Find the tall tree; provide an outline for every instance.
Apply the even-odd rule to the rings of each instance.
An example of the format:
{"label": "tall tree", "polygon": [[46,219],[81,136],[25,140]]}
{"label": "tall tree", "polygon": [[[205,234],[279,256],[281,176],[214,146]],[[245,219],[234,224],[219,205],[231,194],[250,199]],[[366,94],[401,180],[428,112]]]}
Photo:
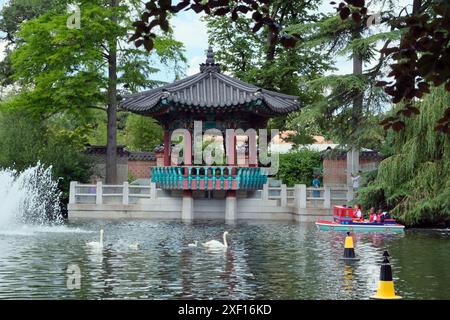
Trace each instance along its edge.
{"label": "tall tree", "polygon": [[[107,131],[106,174],[106,184],[112,184],[117,183],[117,105],[118,107],[117,98],[117,43],[118,39],[117,35],[111,34],[108,40],[108,51],[107,55],[108,63],[108,95],[107,116],[108,120]],[[118,6],[118,0],[111,0],[110,4],[110,8],[113,9],[111,17],[111,22],[116,26],[118,22],[118,18],[115,11]]]}
{"label": "tall tree", "polygon": [[[388,97],[381,89],[375,86],[377,77],[383,72],[386,65],[386,61],[366,69],[362,66],[376,62],[377,55],[380,51],[379,46],[399,38],[399,32],[388,30],[384,25],[378,26],[378,31],[371,30],[370,24],[365,26],[350,20],[342,21],[340,17],[332,13],[325,16],[319,21],[314,23],[290,26],[289,31],[293,33],[312,35],[305,38],[298,45],[313,49],[326,51],[330,57],[349,56],[352,62],[352,72],[348,74],[331,74],[308,83],[324,93],[324,97],[313,102],[312,107],[318,109],[316,116],[323,130],[330,132],[333,139],[354,148],[371,146],[375,137],[380,143],[383,139],[383,133],[375,126],[388,105]],[[394,10],[392,6],[388,6],[385,10]]]}
{"label": "tall tree", "polygon": [[[402,103],[403,108],[381,122],[385,129],[393,128],[396,132],[402,130],[405,126],[405,122],[401,120],[401,116],[411,117],[420,113],[420,109],[415,106],[417,99],[430,92],[430,86],[440,86],[445,84],[445,89],[450,92],[450,69],[447,62],[450,57],[448,49],[450,42],[450,5],[447,0],[412,0],[412,4],[404,5],[397,16],[388,15],[386,22],[394,29],[401,30],[403,34],[399,42],[393,46],[384,46],[380,60],[391,58],[394,62],[390,65],[391,72],[387,75],[394,80],[390,81],[381,80],[378,84],[392,98],[392,102],[396,104]],[[342,19],[348,19],[350,15],[357,24],[366,23],[368,19],[367,12],[372,3],[368,1],[368,6],[364,0],[348,0],[340,2],[337,9]],[[450,108],[445,110],[442,117],[437,121],[436,130],[446,134],[450,133]]]}
{"label": "tall tree", "polygon": [[11,0],[7,3],[6,3],[0,12],[0,32],[4,33],[3,39],[6,43],[6,47],[3,60],[0,61],[0,86],[5,87],[13,83],[12,77],[13,71],[11,64],[10,54],[12,50],[9,48],[13,47],[16,39],[16,34],[19,29],[22,22],[33,19],[51,10],[60,10],[65,7],[65,2],[60,0],[37,1],[35,0]]}
{"label": "tall tree", "polygon": [[[216,58],[222,65],[224,70],[243,80],[251,82],[263,87],[292,94],[303,94],[302,98],[307,99],[307,88],[302,86],[302,82],[319,77],[328,66],[322,54],[318,51],[308,51],[301,47],[287,51],[283,49],[279,40],[274,38],[270,28],[262,28],[257,32],[253,34],[251,26],[252,19],[248,17],[239,17],[234,21],[229,22],[227,17],[213,16],[204,16],[207,23],[209,42],[217,49]],[[318,5],[310,1],[275,1],[266,7],[275,24],[285,27],[293,24],[310,23],[318,19],[318,14],[314,13]]]}
{"label": "tall tree", "polygon": [[16,34],[20,27],[21,23],[35,18],[51,10],[60,10],[66,7],[67,1],[55,0],[37,1],[39,0],[10,0],[3,8],[0,13],[0,30],[5,33],[4,39],[10,43],[14,43],[16,38]]}
{"label": "tall tree", "polygon": [[172,38],[171,31],[161,35],[155,43],[153,55],[149,55],[146,50],[138,49],[125,44],[133,19],[134,5],[138,5],[138,1],[102,0],[89,1],[85,0],[80,2],[81,14],[81,29],[68,29],[66,24],[69,14],[64,11],[51,11],[42,15],[35,19],[22,23],[20,30],[16,35],[16,46],[11,55],[15,84],[22,86],[21,92],[2,104],[6,108],[23,108],[49,116],[64,113],[70,113],[91,122],[95,119],[92,109],[104,110],[108,116],[107,145],[108,155],[107,183],[115,183],[116,178],[115,169],[117,106],[121,95],[147,87],[151,87],[160,82],[151,80],[151,74],[159,70],[151,65],[156,60],[181,66],[180,61],[187,61],[183,55],[183,45]]}

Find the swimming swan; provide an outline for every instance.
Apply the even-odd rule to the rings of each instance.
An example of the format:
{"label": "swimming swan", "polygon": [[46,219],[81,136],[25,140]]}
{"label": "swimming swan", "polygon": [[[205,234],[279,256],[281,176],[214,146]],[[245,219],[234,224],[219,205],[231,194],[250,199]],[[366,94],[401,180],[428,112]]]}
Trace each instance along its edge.
{"label": "swimming swan", "polygon": [[140,247],[139,243],[132,243],[134,244],[129,244],[129,248],[134,250],[138,250]]}
{"label": "swimming swan", "polygon": [[102,228],[100,231],[100,237],[99,242],[94,241],[86,243],[86,245],[92,248],[98,249],[103,248],[103,237],[104,231]]}
{"label": "swimming swan", "polygon": [[196,240],[195,239],[194,243],[190,243],[189,242],[188,247],[197,247],[198,241]]}
{"label": "swimming swan", "polygon": [[216,240],[211,240],[207,242],[202,244],[204,247],[209,248],[227,248],[228,246],[227,240],[226,237],[228,235],[228,231],[225,231],[223,235],[223,243],[220,242]]}

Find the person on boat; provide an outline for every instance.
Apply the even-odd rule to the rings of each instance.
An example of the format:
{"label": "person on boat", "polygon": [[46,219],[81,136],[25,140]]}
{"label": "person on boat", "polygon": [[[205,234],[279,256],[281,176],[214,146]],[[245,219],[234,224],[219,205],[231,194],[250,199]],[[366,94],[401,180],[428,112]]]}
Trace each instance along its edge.
{"label": "person on boat", "polygon": [[[320,180],[318,175],[313,179],[312,184],[312,186],[315,188],[320,188]],[[316,198],[320,197],[320,190],[313,190],[313,197],[317,197]]]}
{"label": "person on boat", "polygon": [[354,215],[353,220],[356,221],[362,221],[364,220],[361,208],[361,206],[360,204],[356,204],[355,207]]}
{"label": "person on boat", "polygon": [[369,222],[377,222],[378,220],[378,216],[376,212],[374,207],[371,207],[369,213]]}
{"label": "person on boat", "polygon": [[378,221],[383,223],[386,219],[390,219],[391,218],[390,214],[386,211],[382,209],[380,209],[379,212],[378,217]]}
{"label": "person on boat", "polygon": [[386,211],[380,210],[379,219],[380,222],[384,222],[387,219],[391,219],[391,215]]}

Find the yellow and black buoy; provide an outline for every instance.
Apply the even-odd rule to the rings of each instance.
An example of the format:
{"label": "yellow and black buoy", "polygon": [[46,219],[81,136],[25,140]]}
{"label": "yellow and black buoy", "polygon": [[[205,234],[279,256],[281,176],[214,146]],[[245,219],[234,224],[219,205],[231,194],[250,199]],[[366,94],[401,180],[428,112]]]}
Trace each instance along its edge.
{"label": "yellow and black buoy", "polygon": [[384,251],[383,255],[384,259],[381,265],[380,272],[380,278],[378,284],[377,293],[370,298],[377,299],[401,299],[402,297],[395,294],[394,285],[392,277],[392,271],[390,263],[388,259],[389,255],[388,251]]}
{"label": "yellow and black buoy", "polygon": [[354,237],[350,236],[350,232],[347,232],[347,235],[345,239],[344,248],[344,254],[342,258],[340,259],[351,261],[351,260],[355,261],[360,259],[356,257],[354,247],[353,238]]}

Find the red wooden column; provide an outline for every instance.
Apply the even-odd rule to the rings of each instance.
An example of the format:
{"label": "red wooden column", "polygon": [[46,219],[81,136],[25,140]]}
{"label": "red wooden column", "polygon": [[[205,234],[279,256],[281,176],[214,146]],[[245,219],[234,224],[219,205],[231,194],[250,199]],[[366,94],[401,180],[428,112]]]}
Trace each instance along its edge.
{"label": "red wooden column", "polygon": [[228,166],[232,166],[236,165],[237,156],[236,151],[236,137],[235,135],[231,136],[231,134],[227,129],[226,138],[226,142],[225,140],[226,148],[227,164]]}
{"label": "red wooden column", "polygon": [[184,165],[187,166],[191,166],[192,164],[192,136],[190,132],[187,129],[184,135]]}
{"label": "red wooden column", "polygon": [[226,157],[227,155],[227,165],[230,166],[236,166],[238,165],[237,158],[237,149],[236,151],[237,143],[237,137],[235,136],[231,138],[230,139],[230,144],[228,145],[227,152]]}
{"label": "red wooden column", "polygon": [[257,156],[257,139],[256,130],[249,130],[248,144],[249,148],[248,153],[248,161],[249,167],[257,167],[258,163]]}
{"label": "red wooden column", "polygon": [[170,151],[171,147],[171,143],[170,134],[169,130],[165,130],[164,133],[164,166],[171,166]]}

